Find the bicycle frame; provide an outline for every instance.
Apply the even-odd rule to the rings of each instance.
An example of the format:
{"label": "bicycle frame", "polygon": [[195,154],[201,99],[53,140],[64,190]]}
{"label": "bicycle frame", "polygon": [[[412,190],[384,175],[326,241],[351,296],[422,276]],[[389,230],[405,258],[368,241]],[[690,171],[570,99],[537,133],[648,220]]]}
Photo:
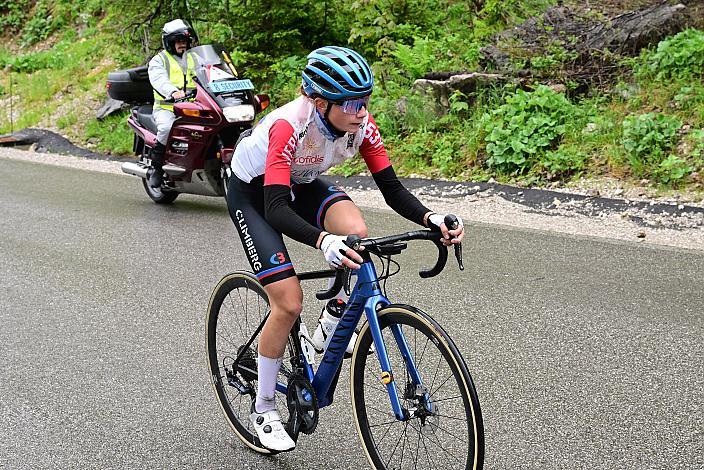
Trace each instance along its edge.
{"label": "bicycle frame", "polygon": [[[307,377],[313,386],[318,402],[318,407],[322,408],[331,404],[336,386],[345,352],[355,327],[364,312],[367,319],[382,372],[380,379],[385,385],[390,399],[391,406],[397,419],[403,421],[409,419],[408,412],[404,413],[394,382],[394,377],[376,313],[379,309],[390,305],[390,301],[384,296],[379,285],[377,272],[369,255],[362,254],[365,260],[356,272],[357,280],[350,295],[350,299],[317,369],[314,374],[312,365],[307,362],[300,351],[301,359]],[[403,333],[398,325],[393,325],[392,332],[405,363],[409,375],[416,385],[422,385],[422,381]],[[304,274],[298,276],[302,279],[329,277],[329,272],[324,276],[319,272],[308,276]],[[277,383],[276,389],[283,394],[287,393],[287,384]]]}

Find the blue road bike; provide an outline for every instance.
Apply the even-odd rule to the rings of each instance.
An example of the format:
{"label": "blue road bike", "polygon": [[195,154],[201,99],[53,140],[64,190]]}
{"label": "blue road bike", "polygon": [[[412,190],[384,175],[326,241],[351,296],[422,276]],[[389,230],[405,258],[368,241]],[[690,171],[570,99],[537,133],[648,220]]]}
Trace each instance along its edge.
{"label": "blue road bike", "polygon": [[[347,244],[360,252],[364,260],[359,271],[331,270],[298,273],[298,279],[305,280],[336,277],[330,291],[315,294],[320,301],[330,298],[341,288],[351,289],[349,303],[316,370],[313,348],[305,326],[299,319],[290,333],[283,364],[277,379],[277,405],[287,430],[294,440],[316,429],[320,409],[332,403],[347,345],[360,319],[365,316],[351,359],[350,376],[351,401],[356,427],[369,462],[375,469],[482,469],[484,457],[484,434],[482,417],[475,387],[465,362],[452,340],[438,323],[421,309],[389,301],[385,294],[386,280],[401,269],[392,257],[402,252],[410,240],[430,240],[438,247],[438,260],[433,268],[419,272],[422,278],[434,277],[444,269],[449,254],[437,231],[420,230],[379,238],[348,237]],[[211,294],[206,323],[206,342],[209,369],[215,393],[228,422],[238,437],[249,447],[260,453],[271,454],[259,441],[249,419],[251,404],[256,395],[258,338],[270,312],[267,294],[255,276],[249,272],[235,272],[224,276]],[[463,270],[461,246],[455,245],[455,252],[459,265]],[[372,254],[380,259],[382,275],[378,275]],[[445,223],[449,228],[457,220],[449,216]]]}

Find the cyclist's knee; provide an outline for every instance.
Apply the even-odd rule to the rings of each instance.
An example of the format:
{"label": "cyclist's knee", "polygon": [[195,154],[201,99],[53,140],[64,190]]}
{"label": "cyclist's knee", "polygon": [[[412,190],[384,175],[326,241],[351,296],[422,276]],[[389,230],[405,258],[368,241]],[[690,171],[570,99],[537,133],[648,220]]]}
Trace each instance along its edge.
{"label": "cyclist's knee", "polygon": [[365,239],[368,235],[368,230],[366,224],[362,218],[355,220],[350,220],[343,229],[341,235],[355,234]]}
{"label": "cyclist's knee", "polygon": [[266,289],[272,309],[276,314],[285,316],[294,321],[299,316],[302,311],[303,296],[299,281],[296,277],[284,279],[266,286]]}
{"label": "cyclist's knee", "polygon": [[363,220],[362,221],[354,226],[350,232],[352,234],[356,234],[362,238],[364,238],[368,237],[368,230],[366,225]]}
{"label": "cyclist's knee", "polygon": [[343,200],[331,206],[326,214],[324,222],[324,229],[332,233],[339,235],[343,235],[356,234],[363,238],[368,237],[368,232],[367,227],[360,210],[352,201],[347,200]]}
{"label": "cyclist's knee", "polygon": [[338,224],[335,228],[331,227],[331,231],[338,235],[346,235],[355,234],[365,239],[368,235],[368,230],[365,221],[361,218],[354,218],[346,220],[344,224]]}
{"label": "cyclist's knee", "polygon": [[274,299],[270,299],[272,306],[272,311],[276,310],[280,315],[284,315],[294,320],[302,313],[302,298],[298,298],[294,296],[285,296],[282,298]]}

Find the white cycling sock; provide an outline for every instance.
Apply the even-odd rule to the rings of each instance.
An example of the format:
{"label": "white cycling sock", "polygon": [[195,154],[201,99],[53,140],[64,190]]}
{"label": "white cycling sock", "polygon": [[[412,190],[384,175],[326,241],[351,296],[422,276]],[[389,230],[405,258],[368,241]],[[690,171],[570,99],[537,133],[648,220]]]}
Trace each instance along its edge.
{"label": "white cycling sock", "polygon": [[258,413],[262,413],[276,409],[275,392],[277,374],[281,366],[283,358],[272,359],[258,354],[257,362],[258,366],[258,388],[255,405],[255,409]]}

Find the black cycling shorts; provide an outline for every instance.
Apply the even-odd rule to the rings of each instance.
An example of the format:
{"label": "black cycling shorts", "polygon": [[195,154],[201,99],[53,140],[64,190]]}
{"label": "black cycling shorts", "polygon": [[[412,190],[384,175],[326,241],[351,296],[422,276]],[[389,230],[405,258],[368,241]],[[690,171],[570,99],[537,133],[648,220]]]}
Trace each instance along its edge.
{"label": "black cycling shorts", "polygon": [[[229,182],[227,199],[229,212],[238,232],[249,263],[260,282],[265,285],[297,275],[282,238],[282,234],[272,227],[265,219],[263,177],[254,178],[249,184],[232,175]],[[293,185],[292,190],[294,197],[291,207],[299,216],[312,225],[322,229],[322,223],[329,208],[337,202],[351,199],[340,187],[335,186],[320,177],[310,183]]]}

